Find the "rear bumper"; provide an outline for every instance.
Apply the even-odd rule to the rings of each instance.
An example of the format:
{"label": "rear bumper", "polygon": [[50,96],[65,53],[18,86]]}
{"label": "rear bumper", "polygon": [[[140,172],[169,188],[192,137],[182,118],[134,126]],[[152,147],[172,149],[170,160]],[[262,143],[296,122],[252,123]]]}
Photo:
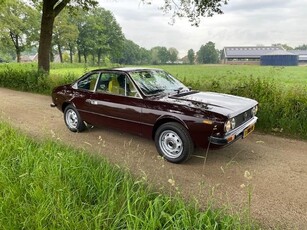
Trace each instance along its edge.
{"label": "rear bumper", "polygon": [[209,139],[209,143],[212,144],[220,146],[223,146],[228,145],[236,141],[236,140],[244,138],[254,130],[254,127],[258,119],[256,116],[255,116],[247,122],[233,130],[229,133],[226,135],[222,137],[210,136]]}

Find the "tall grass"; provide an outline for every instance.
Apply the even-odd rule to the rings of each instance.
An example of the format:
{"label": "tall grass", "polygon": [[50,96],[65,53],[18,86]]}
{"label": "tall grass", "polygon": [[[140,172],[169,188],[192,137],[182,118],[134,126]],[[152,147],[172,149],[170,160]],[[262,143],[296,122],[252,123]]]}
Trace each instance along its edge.
{"label": "tall grass", "polygon": [[151,190],[143,181],[133,178],[128,172],[109,164],[104,160],[84,152],[75,150],[50,141],[40,143],[26,137],[2,122],[0,122],[0,229],[250,229],[252,226],[246,222],[242,223],[239,217],[227,215],[224,210],[213,210],[208,207],[201,210],[197,204],[187,204],[177,196],[165,196]]}
{"label": "tall grass", "polygon": [[298,86],[294,89],[291,88],[285,89],[273,79],[269,79],[257,77],[248,77],[237,81],[231,82],[223,80],[199,81],[191,81],[184,78],[183,82],[195,89],[225,93],[252,98],[258,101],[259,103],[258,121],[257,128],[265,132],[270,132],[272,131],[276,133],[294,137],[307,139],[307,92],[304,85],[302,86]]}

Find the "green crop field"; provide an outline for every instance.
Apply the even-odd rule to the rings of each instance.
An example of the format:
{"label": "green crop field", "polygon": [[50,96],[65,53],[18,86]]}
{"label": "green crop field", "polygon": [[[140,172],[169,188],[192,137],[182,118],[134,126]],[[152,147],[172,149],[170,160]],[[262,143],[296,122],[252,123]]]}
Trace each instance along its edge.
{"label": "green crop field", "polygon": [[[273,80],[278,84],[288,88],[293,88],[298,87],[307,89],[307,66],[281,67],[246,65],[156,65],[151,67],[164,69],[181,80],[192,81],[209,81],[216,80],[224,82],[227,84],[240,81],[240,80],[248,78],[259,78]],[[76,78],[81,75],[90,70],[99,68],[101,67],[89,67],[84,64],[51,64],[51,76],[56,75],[74,75]],[[0,64],[0,71],[7,68],[33,70],[37,69],[36,64],[21,64],[14,63],[10,64]]]}
{"label": "green crop field", "polygon": [[301,86],[307,87],[307,66],[283,67],[262,66],[234,65],[192,65],[174,66],[168,65],[170,66],[158,66],[164,69],[181,79],[185,78],[189,81],[204,81],[219,80],[223,81],[227,84],[227,82],[235,82],[244,79],[252,77],[257,78],[257,77],[265,79],[274,80],[279,84],[285,85],[287,87],[292,87]]}

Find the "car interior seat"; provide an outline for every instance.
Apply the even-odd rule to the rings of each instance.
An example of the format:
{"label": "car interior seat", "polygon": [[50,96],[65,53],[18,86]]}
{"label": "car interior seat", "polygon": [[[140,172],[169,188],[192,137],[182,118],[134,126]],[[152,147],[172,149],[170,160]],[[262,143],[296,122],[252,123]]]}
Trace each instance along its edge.
{"label": "car interior seat", "polygon": [[108,91],[113,94],[119,94],[119,90],[120,86],[116,76],[113,76],[111,81],[109,82]]}

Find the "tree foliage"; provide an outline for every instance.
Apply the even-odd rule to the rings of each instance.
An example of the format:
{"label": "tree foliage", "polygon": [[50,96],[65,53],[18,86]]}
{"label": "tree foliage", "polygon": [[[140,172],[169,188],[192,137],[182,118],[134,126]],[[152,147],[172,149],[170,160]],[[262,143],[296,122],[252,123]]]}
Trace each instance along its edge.
{"label": "tree foliage", "polygon": [[206,45],[202,45],[200,49],[197,53],[197,60],[199,64],[213,64],[218,63],[219,59],[219,54],[217,50],[215,49],[215,45],[213,42],[209,41]]}
{"label": "tree foliage", "polygon": [[121,53],[121,57],[119,58],[117,62],[118,62],[121,64],[146,64],[150,63],[151,58],[151,54],[150,51],[146,50],[147,49],[141,47],[130,40],[125,40],[124,42],[123,49]]}
{"label": "tree foliage", "polygon": [[[25,3],[31,2],[41,14],[40,33],[38,53],[38,68],[48,72],[50,68],[50,54],[54,43],[59,53],[64,49],[69,49],[71,62],[75,47],[78,47],[79,58],[82,54],[85,60],[90,54],[94,61],[96,56],[99,64],[102,57],[107,57],[114,61],[132,62],[132,57],[129,61],[127,54],[123,55],[123,49],[135,49],[137,55],[133,59],[142,64],[146,60],[155,63],[175,62],[178,54],[175,49],[163,47],[151,50],[150,52],[143,48],[137,48],[130,42],[126,42],[119,26],[111,13],[100,9],[94,9],[98,4],[98,0],[11,0],[0,0],[1,7],[9,2],[22,1]],[[174,23],[176,17],[187,17],[192,25],[198,25],[201,17],[210,17],[214,15],[223,13],[221,9],[223,4],[227,4],[228,0],[168,0],[162,1],[160,9],[167,13],[171,13],[171,18]],[[78,14],[80,9],[92,11],[88,14],[83,14],[83,20],[88,22],[83,22],[71,14],[67,18],[67,12]],[[64,13],[62,18],[56,21],[55,20],[65,8],[69,11]],[[152,0],[140,0],[149,4]],[[27,29],[33,28],[33,22]],[[52,38],[55,40],[52,45]],[[20,36],[28,38],[30,36]],[[95,36],[95,41],[92,40]],[[76,24],[78,29],[76,31]]]}
{"label": "tree foliage", "polygon": [[37,36],[39,26],[37,22],[38,20],[38,13],[36,10],[20,1],[21,0],[11,0],[3,3],[2,9],[0,13],[0,18],[1,22],[0,29],[0,38],[3,43],[15,50],[17,62],[21,62],[20,61],[21,52],[31,45],[37,39],[36,34]]}
{"label": "tree foliage", "polygon": [[61,16],[57,17],[55,21],[53,33],[53,44],[55,44],[57,48],[61,63],[62,61],[63,63],[62,50],[62,49],[66,49],[69,50],[70,56],[70,61],[71,63],[73,58],[72,58],[76,41],[78,37],[78,29],[76,24],[74,24],[71,15],[69,15],[68,10],[64,10],[61,14]]}
{"label": "tree foliage", "polygon": [[307,44],[305,44],[295,47],[295,50],[307,50]]}
{"label": "tree foliage", "polygon": [[55,19],[64,8],[68,6],[71,10],[72,9],[77,6],[79,6],[87,10],[94,6],[95,6],[99,3],[95,0],[31,0],[38,8],[42,10],[41,25],[39,44],[38,55],[38,66],[39,70],[43,70],[45,72],[49,72],[50,68],[50,59],[49,54],[51,50],[52,42],[52,37],[54,21]]}
{"label": "tree foliage", "polygon": [[[164,4],[160,8],[166,13],[171,13],[171,17],[172,23],[174,23],[176,18],[179,17],[186,17],[192,25],[197,26],[199,25],[201,17],[211,17],[216,14],[223,14],[223,11],[221,10],[222,6],[227,4],[229,0],[174,0],[164,0]],[[141,0],[147,4],[151,4],[152,0]]]}
{"label": "tree foliage", "polygon": [[188,52],[188,56],[189,64],[194,64],[195,60],[195,53],[193,49],[190,49]]}
{"label": "tree foliage", "polygon": [[96,64],[100,65],[102,58],[107,57],[113,60],[117,60],[121,56],[121,52],[123,48],[124,36],[120,27],[116,20],[111,12],[106,10],[102,8],[96,8],[89,11],[80,10],[78,17],[76,19],[76,23],[79,33],[77,41],[77,46],[79,57],[79,61],[81,61],[81,54],[84,58],[85,62],[89,61],[88,60],[88,55],[97,56],[98,63]]}
{"label": "tree foliage", "polygon": [[175,48],[172,47],[168,49],[169,56],[169,60],[172,64],[173,63],[177,61],[179,52],[177,52],[179,51]]}

